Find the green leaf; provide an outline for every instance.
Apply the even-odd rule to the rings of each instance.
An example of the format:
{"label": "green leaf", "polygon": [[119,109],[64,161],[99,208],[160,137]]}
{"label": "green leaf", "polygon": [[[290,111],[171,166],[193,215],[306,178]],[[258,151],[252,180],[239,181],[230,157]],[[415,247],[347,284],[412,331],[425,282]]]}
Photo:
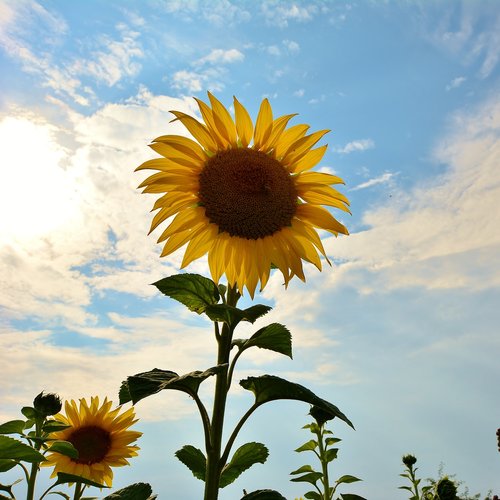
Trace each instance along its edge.
{"label": "green leaf", "polygon": [[412,488],[411,488],[408,486],[402,486],[398,487],[398,489],[402,489],[412,492]]}
{"label": "green leaf", "polygon": [[152,284],[157,287],[160,292],[180,302],[186,306],[192,311],[200,314],[204,312],[207,306],[215,304],[219,301],[220,295],[216,284],[211,280],[201,275],[185,273],[186,274],[173,275]]}
{"label": "green leaf", "polygon": [[341,496],[343,500],[367,500],[367,499],[358,495],[354,494],[342,494],[339,496]]}
{"label": "green leaf", "polygon": [[328,463],[336,459],[337,458],[339,449],[337,448],[333,448],[326,451],[326,459]]}
{"label": "green leaf", "polygon": [[309,451],[313,451],[318,445],[318,443],[314,440],[309,440],[309,441],[305,443],[301,446],[295,450],[296,452]]}
{"label": "green leaf", "polygon": [[313,491],[310,491],[305,494],[304,493],[304,498],[311,500],[322,500],[322,499],[321,495],[317,492]]}
{"label": "green leaf", "polygon": [[152,490],[151,486],[146,483],[135,483],[117,491],[105,497],[103,500],[148,500],[151,498]]}
{"label": "green leaf", "polygon": [[0,459],[12,459],[29,462],[30,463],[38,463],[46,460],[43,455],[33,448],[15,439],[5,436],[0,435]]}
{"label": "green leaf", "polygon": [[246,470],[256,463],[265,463],[269,454],[267,447],[261,443],[251,442],[243,445],[237,449],[229,463],[224,466],[220,480],[220,488],[223,488],[233,482]]}
{"label": "green leaf", "polygon": [[295,482],[305,482],[309,483],[313,485],[321,478],[323,477],[323,474],[318,472],[311,472],[303,475],[299,477],[297,477],[290,479],[290,481]]}
{"label": "green leaf", "polygon": [[0,472],[5,472],[11,469],[17,465],[19,463],[15,460],[9,459],[0,459]]}
{"label": "green leaf", "polygon": [[253,392],[255,396],[255,403],[259,405],[276,400],[299,400],[317,406],[342,420],[352,427],[355,428],[348,418],[334,405],[316,396],[313,392],[299,384],[293,383],[275,376],[265,375],[257,377],[249,377],[240,381],[240,385],[244,388]]}
{"label": "green leaf", "polygon": [[240,350],[244,350],[250,347],[254,346],[280,353],[292,358],[292,352],[291,335],[288,329],[283,325],[276,323],[274,323],[260,329],[247,340],[236,339],[233,344],[238,346]]}
{"label": "green leaf", "polygon": [[208,305],[204,312],[209,318],[212,322],[223,322],[234,328],[243,318],[244,312],[236,307],[225,304],[215,304],[213,305]]}
{"label": "green leaf", "polygon": [[5,434],[22,434],[24,430],[25,426],[25,421],[21,420],[12,420],[0,425],[0,434],[4,435]]}
{"label": "green leaf", "polygon": [[189,468],[195,477],[205,482],[206,468],[206,458],[202,451],[195,447],[190,445],[185,445],[179,450],[174,455],[185,465]]}
{"label": "green leaf", "polygon": [[166,389],[177,390],[187,393],[192,396],[196,395],[200,385],[203,381],[227,367],[227,365],[220,365],[208,369],[203,372],[196,371],[180,376],[176,373],[171,371],[156,369],[128,377],[127,381],[123,382],[120,391],[120,404],[132,401],[134,405],[140,400]]}
{"label": "green leaf", "polygon": [[306,472],[315,472],[311,466],[309,465],[306,465],[302,466],[298,469],[290,473],[291,475],[300,474]]}
{"label": "green leaf", "polygon": [[245,494],[240,500],[287,500],[281,494],[274,490],[264,489],[266,490],[257,490],[248,494]]}
{"label": "green leaf", "polygon": [[326,445],[329,446],[337,443],[341,441],[341,439],[337,438],[326,438],[325,441]]}
{"label": "green leaf", "polygon": [[261,304],[257,304],[244,310],[243,311],[244,315],[243,320],[249,322],[253,324],[257,319],[263,316],[269,312],[273,307]]}
{"label": "green leaf", "polygon": [[70,427],[72,426],[63,423],[56,420],[48,420],[43,426],[43,431],[49,434],[53,432],[56,432],[61,431]]}
{"label": "green leaf", "polygon": [[37,416],[36,410],[32,407],[24,407],[21,409],[21,413],[28,419],[32,419],[34,420]]}
{"label": "green leaf", "polygon": [[74,447],[72,443],[67,441],[58,440],[52,442],[48,451],[55,452],[68,457],[72,458],[77,459],[79,455],[78,450]]}
{"label": "green leaf", "polygon": [[100,488],[108,488],[108,486],[98,483],[86,478],[76,475],[59,472],[57,475],[57,480],[54,485],[66,484],[73,483],[79,483]]}
{"label": "green leaf", "polygon": [[346,483],[351,483],[355,482],[362,481],[362,480],[354,476],[350,475],[342,475],[336,482],[337,484]]}

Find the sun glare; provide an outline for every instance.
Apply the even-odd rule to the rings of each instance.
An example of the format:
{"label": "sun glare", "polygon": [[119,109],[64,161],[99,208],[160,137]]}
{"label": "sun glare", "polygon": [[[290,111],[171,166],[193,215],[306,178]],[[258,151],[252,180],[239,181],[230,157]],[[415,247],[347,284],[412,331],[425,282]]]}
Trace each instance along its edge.
{"label": "sun glare", "polygon": [[76,200],[73,180],[61,165],[66,156],[65,150],[55,142],[49,125],[36,123],[25,118],[7,117],[0,124],[0,167],[1,171],[0,196],[0,208],[2,215],[0,222],[0,234],[3,238],[28,239],[39,237],[59,227],[74,215]]}

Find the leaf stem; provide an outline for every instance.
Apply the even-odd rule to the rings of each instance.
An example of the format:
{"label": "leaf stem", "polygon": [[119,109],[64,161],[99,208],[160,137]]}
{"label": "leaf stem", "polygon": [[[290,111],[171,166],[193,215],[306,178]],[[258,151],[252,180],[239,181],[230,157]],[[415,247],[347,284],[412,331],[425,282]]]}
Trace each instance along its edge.
{"label": "leaf stem", "polygon": [[318,438],[318,444],[320,459],[322,470],[323,476],[322,480],[324,492],[323,497],[324,500],[331,500],[334,490],[330,494],[330,490],[328,472],[328,462],[326,454],[326,450],[323,443],[323,425],[320,425],[318,430],[316,434]]}

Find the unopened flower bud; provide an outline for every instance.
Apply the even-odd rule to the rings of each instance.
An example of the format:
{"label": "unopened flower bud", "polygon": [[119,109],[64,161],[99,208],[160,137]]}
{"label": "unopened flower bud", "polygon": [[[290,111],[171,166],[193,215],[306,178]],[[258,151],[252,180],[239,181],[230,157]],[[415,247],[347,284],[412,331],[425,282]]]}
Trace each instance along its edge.
{"label": "unopened flower bud", "polygon": [[457,496],[457,490],[456,486],[453,481],[444,476],[439,482],[437,486],[437,495],[440,500],[456,500]]}
{"label": "unopened flower bud", "polygon": [[321,426],[325,424],[324,423],[335,418],[335,415],[317,406],[312,406],[309,413],[316,421],[320,427]]}
{"label": "unopened flower bud", "polygon": [[62,408],[62,404],[61,400],[57,394],[51,393],[46,394],[42,391],[33,401],[34,407],[39,413],[45,417],[49,416],[54,415],[60,412]]}
{"label": "unopened flower bud", "polygon": [[403,464],[407,466],[407,467],[411,467],[415,464],[417,460],[415,456],[409,454],[404,456],[403,455],[402,460]]}

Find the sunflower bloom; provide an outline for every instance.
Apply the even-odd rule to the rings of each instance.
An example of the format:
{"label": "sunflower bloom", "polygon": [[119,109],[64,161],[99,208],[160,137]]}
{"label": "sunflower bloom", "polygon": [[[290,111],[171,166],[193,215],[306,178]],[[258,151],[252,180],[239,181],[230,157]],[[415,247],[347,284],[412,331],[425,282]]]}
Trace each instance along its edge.
{"label": "sunflower bloom", "polygon": [[113,476],[112,467],[128,465],[127,459],[137,455],[138,446],[131,446],[143,433],[127,430],[137,421],[132,407],[120,415],[120,407],[111,410],[112,402],[105,399],[100,407],[98,397],[92,397],[89,405],[85,399],[80,399],[79,406],[74,400],[65,402],[65,416],[59,413],[55,419],[71,427],[51,434],[52,438],[71,442],[79,453],[79,457],[75,459],[56,453],[50,453],[46,456],[47,460],[43,465],[55,467],[51,477],[55,477],[60,472],[81,476],[104,485],[111,487]]}
{"label": "sunflower bloom", "polygon": [[152,221],[150,232],[168,219],[173,217],[157,241],[164,244],[161,257],[167,256],[187,244],[181,267],[207,254],[212,279],[217,283],[224,274],[230,286],[236,286],[242,293],[245,286],[252,297],[259,282],[261,290],[266,286],[272,267],[280,269],[286,285],[294,275],[305,281],[302,261],[311,262],[321,271],[320,253],[328,260],[317,230],[325,230],[335,235],[348,234],[347,230],[323,205],[349,212],[347,198],[331,185],[344,183],[338,176],[310,170],[321,161],[328,145],[313,148],[329,130],[322,130],[308,134],[309,126],[300,124],[286,128],[293,114],[274,118],[268,99],[262,100],[255,125],[244,107],[234,98],[234,120],[220,101],[208,92],[209,104],[197,99],[203,122],[179,111],[170,111],[186,128],[195,140],[176,135],[167,135],[156,138],[150,147],[162,157],[147,161],[136,170],[150,169],[158,171],[140,185],[144,193],[162,194],[152,209],[157,212]]}

